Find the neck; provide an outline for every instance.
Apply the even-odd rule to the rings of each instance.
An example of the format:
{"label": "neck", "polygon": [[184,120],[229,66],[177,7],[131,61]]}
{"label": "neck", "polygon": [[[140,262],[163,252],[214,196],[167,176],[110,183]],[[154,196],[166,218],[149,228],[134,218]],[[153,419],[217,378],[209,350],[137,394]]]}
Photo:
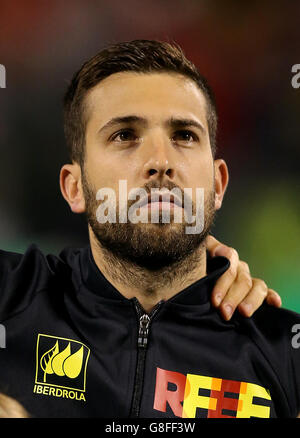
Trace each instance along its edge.
{"label": "neck", "polygon": [[159,270],[151,271],[127,261],[118,258],[99,244],[94,235],[90,232],[90,241],[92,254],[96,265],[109,282],[125,297],[129,299],[136,297],[146,312],[150,312],[153,307],[161,300],[165,301],[171,298],[179,292],[206,275],[206,249],[205,244],[201,245],[198,249],[185,259],[171,266],[164,267]]}

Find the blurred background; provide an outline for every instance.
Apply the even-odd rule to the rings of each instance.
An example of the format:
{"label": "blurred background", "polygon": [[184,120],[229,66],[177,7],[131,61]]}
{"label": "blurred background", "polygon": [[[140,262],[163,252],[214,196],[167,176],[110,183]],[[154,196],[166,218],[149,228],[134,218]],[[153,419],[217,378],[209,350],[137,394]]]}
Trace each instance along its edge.
{"label": "blurred background", "polygon": [[219,114],[218,154],[227,160],[230,173],[230,184],[213,232],[218,239],[239,250],[240,258],[248,262],[253,276],[262,278],[281,295],[284,307],[300,312],[299,262],[300,230],[299,178],[300,146],[300,90],[292,87],[292,66],[300,62],[300,3],[292,1],[253,1],[249,2],[186,0],[13,0],[0,0],[0,63],[6,66],[6,89],[0,89],[0,249],[22,252],[33,242],[45,252],[58,254],[65,246],[81,246],[87,244],[87,228],[84,216],[73,214],[61,196],[58,181],[60,168],[68,159],[65,147],[62,124],[62,96],[71,77],[81,64],[108,44],[140,38],[176,41],[208,80],[215,92]]}

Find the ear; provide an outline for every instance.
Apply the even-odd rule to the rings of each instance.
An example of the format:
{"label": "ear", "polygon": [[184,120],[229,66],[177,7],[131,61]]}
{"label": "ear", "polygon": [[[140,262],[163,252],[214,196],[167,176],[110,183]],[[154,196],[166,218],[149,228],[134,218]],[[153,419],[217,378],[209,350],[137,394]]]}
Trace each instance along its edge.
{"label": "ear", "polygon": [[221,208],[223,199],[228,183],[229,179],[229,175],[228,168],[225,161],[222,159],[218,159],[214,161],[215,173],[215,209],[217,210]]}
{"label": "ear", "polygon": [[71,209],[75,213],[85,213],[85,202],[83,194],[81,178],[81,169],[79,163],[74,163],[72,164],[67,164],[62,167],[60,173],[60,186],[62,194],[64,198],[68,203]]}

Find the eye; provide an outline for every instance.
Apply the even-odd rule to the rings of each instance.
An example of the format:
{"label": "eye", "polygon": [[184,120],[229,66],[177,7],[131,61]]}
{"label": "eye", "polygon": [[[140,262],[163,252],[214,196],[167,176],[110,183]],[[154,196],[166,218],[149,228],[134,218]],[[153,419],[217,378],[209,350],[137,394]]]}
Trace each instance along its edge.
{"label": "eye", "polygon": [[179,130],[181,131],[176,131],[176,132],[173,137],[172,140],[182,142],[187,142],[187,143],[198,140],[198,138],[194,132],[187,130]]}
{"label": "eye", "polygon": [[133,130],[129,129],[124,129],[114,134],[111,139],[112,141],[123,142],[133,141],[137,139],[137,137]]}

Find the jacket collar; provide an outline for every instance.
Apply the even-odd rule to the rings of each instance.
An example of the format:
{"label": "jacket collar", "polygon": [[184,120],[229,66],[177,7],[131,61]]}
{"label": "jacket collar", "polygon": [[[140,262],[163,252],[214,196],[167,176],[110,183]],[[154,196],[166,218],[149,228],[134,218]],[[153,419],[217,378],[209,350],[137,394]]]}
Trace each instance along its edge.
{"label": "jacket collar", "polygon": [[[218,278],[229,268],[230,264],[229,260],[224,257],[210,257],[207,251],[207,275],[197,281],[178,293],[167,301],[171,304],[188,305],[200,305],[206,303],[210,300],[210,295],[214,285]],[[80,258],[81,279],[84,284],[90,291],[95,293],[99,298],[111,300],[128,301],[105,277],[101,272],[94,260],[90,246],[88,246],[81,251]]]}

